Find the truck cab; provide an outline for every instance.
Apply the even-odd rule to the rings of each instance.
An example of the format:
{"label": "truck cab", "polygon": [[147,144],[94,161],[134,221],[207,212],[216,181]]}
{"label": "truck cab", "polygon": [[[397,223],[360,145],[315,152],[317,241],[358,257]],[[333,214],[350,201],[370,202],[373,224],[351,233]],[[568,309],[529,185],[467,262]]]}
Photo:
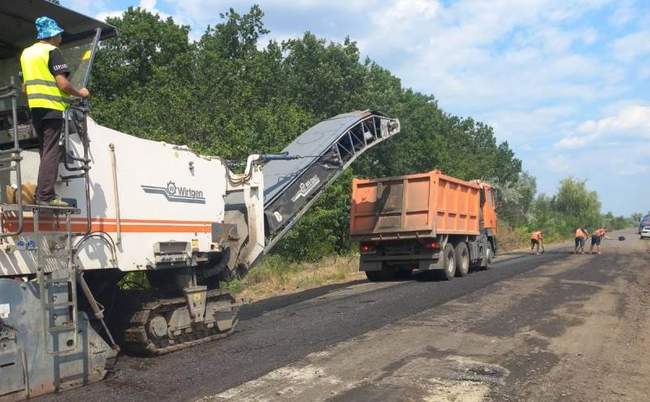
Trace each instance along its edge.
{"label": "truck cab", "polygon": [[482,220],[481,224],[483,229],[489,230],[496,234],[497,228],[497,219],[496,210],[495,193],[494,188],[489,184],[477,180],[477,184],[480,186],[481,190],[480,189]]}

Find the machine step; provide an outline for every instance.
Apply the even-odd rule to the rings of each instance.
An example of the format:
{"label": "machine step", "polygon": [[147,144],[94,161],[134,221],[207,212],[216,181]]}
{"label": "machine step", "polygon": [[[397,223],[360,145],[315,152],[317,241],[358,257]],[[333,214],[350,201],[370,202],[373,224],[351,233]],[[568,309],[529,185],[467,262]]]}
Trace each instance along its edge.
{"label": "machine step", "polygon": [[71,301],[65,301],[67,302],[48,303],[44,304],[45,308],[50,309],[56,309],[66,307],[74,307],[75,303]]}
{"label": "machine step", "polygon": [[76,330],[76,326],[73,324],[66,324],[62,325],[54,326],[48,328],[48,332],[52,333],[71,332]]}
{"label": "machine step", "polygon": [[46,277],[44,280],[44,283],[47,284],[65,283],[69,283],[71,282],[71,278],[70,277],[66,278],[51,278]]}

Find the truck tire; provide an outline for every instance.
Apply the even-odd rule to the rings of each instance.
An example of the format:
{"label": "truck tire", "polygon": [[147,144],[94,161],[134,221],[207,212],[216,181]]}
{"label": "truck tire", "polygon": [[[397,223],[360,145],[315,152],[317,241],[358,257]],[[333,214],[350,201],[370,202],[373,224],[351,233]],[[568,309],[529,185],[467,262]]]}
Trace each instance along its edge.
{"label": "truck tire", "polygon": [[449,243],[447,243],[444,248],[442,252],[442,265],[443,269],[441,273],[442,279],[447,280],[452,280],[454,277],[456,272],[455,251],[453,246]]}
{"label": "truck tire", "polygon": [[456,276],[460,277],[464,277],[468,275],[470,267],[470,259],[469,250],[465,242],[459,242],[455,248],[455,252]]}
{"label": "truck tire", "polygon": [[394,272],[385,270],[382,270],[378,271],[365,271],[368,280],[372,282],[379,282],[386,281],[390,280],[394,278]]}
{"label": "truck tire", "polygon": [[482,255],[481,262],[480,266],[482,270],[488,270],[492,261],[494,257],[494,253],[491,245],[490,244],[485,247],[483,252]]}

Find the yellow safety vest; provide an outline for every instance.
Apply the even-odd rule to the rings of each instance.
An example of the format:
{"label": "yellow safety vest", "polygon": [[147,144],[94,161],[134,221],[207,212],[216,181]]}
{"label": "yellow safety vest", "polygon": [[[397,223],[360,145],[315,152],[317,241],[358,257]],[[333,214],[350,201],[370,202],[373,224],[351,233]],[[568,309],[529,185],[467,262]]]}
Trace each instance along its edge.
{"label": "yellow safety vest", "polygon": [[27,95],[29,108],[43,108],[63,111],[67,108],[68,102],[68,95],[66,94],[57,87],[55,78],[49,70],[49,53],[57,47],[48,43],[38,42],[23,51],[20,59],[25,87]]}

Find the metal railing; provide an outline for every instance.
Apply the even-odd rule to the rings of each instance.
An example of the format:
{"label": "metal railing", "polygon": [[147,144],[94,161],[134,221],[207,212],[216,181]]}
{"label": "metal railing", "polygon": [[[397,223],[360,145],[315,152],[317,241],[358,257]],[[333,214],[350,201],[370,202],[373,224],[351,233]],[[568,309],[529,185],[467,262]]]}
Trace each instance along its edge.
{"label": "metal railing", "polygon": [[17,110],[17,99],[18,95],[15,77],[11,76],[9,85],[0,88],[0,99],[11,99],[12,127],[13,147],[9,149],[0,151],[0,163],[8,163],[8,165],[0,168],[0,171],[14,171],[16,176],[16,184],[17,188],[15,194],[17,207],[16,212],[18,216],[18,225],[16,231],[10,232],[5,232],[3,224],[0,239],[12,236],[20,235],[23,231],[24,227],[24,209],[22,193],[22,177],[21,170],[22,150],[19,145],[18,133]]}
{"label": "metal railing", "polygon": [[[62,180],[84,179],[84,188],[86,207],[86,228],[85,233],[90,233],[92,230],[92,218],[90,188],[89,172],[90,168],[89,143],[86,123],[89,110],[83,101],[77,105],[72,105],[64,112],[64,130],[59,143],[63,148],[65,169],[70,172],[82,172],[77,174],[65,175],[60,176]],[[83,147],[83,157],[75,156],[70,141],[71,127],[71,123],[75,125],[75,131],[78,135]]]}

